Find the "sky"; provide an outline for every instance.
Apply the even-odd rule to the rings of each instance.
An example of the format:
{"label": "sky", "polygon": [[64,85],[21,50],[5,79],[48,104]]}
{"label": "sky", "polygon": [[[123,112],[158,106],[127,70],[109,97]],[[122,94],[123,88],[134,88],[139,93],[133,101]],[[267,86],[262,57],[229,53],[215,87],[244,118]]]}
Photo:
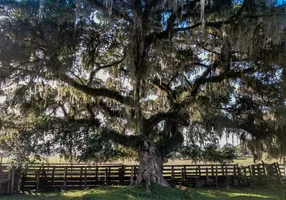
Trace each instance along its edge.
{"label": "sky", "polygon": [[5,97],[1,96],[0,97],[0,103],[3,103],[5,101]]}

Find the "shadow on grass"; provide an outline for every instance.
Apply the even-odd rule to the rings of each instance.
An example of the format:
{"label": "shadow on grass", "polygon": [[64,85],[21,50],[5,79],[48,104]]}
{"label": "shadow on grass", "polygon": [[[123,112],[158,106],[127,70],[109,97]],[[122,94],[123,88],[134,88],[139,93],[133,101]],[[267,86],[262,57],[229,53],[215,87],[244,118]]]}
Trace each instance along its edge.
{"label": "shadow on grass", "polygon": [[35,193],[16,195],[1,197],[0,196],[0,200],[184,200],[186,191],[174,188],[169,188],[161,187],[153,185],[151,188],[151,193],[146,193],[145,187],[141,186],[140,187],[134,186],[124,186],[126,187],[115,186],[101,187],[89,190],[73,191],[68,191],[45,193]]}
{"label": "shadow on grass", "polygon": [[129,200],[129,199],[136,200],[181,200],[185,199],[185,191],[173,188],[167,188],[153,185],[151,188],[151,193],[146,193],[145,189],[146,188],[141,186],[139,187],[135,186],[121,187],[103,187],[97,190],[93,190],[87,194],[83,195],[83,196],[82,200],[104,200],[108,199]]}
{"label": "shadow on grass", "polygon": [[0,197],[0,200],[182,200],[186,199],[195,200],[228,200],[226,199],[235,200],[264,200],[277,199],[281,200],[286,199],[286,186],[268,188],[244,189],[243,188],[237,189],[211,188],[213,189],[207,188],[196,189],[190,188],[189,189],[183,188],[179,189],[175,188],[169,188],[161,187],[154,185],[151,188],[151,193],[145,193],[145,187],[141,186],[140,187],[132,186],[114,186],[100,187],[93,189],[89,190],[67,191],[56,192],[46,193],[34,193],[22,195],[16,195]]}

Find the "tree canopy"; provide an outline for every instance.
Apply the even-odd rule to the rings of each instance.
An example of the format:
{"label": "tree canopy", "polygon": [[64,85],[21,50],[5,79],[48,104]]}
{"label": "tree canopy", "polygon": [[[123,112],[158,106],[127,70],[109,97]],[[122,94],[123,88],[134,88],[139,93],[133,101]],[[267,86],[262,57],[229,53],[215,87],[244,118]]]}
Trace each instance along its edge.
{"label": "tree canopy", "polygon": [[163,156],[179,149],[185,145],[194,145],[201,141],[213,142],[225,132],[235,133],[248,143],[257,160],[263,151],[267,151],[274,156],[285,156],[286,148],[282,144],[286,141],[285,130],[285,66],[286,62],[285,5],[281,1],[261,0],[188,0],[184,1],[170,0],[104,0],[87,0],[83,1],[71,0],[0,0],[0,94],[6,98],[1,105],[0,127],[1,131],[1,145],[13,147],[18,143],[19,151],[38,154],[58,152],[69,157],[78,157],[82,159],[107,159],[135,155],[138,148],[145,140],[154,142]]}

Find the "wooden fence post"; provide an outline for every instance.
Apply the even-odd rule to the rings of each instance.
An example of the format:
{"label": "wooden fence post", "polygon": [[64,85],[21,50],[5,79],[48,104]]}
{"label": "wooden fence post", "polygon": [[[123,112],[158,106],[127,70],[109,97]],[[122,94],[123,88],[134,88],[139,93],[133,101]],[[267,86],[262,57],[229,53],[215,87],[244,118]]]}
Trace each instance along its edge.
{"label": "wooden fence post", "polygon": [[84,178],[85,184],[85,188],[87,188],[87,167],[85,165],[85,180]]}
{"label": "wooden fence post", "polygon": [[284,158],[284,177],[286,177],[286,160]]}
{"label": "wooden fence post", "polygon": [[256,166],[256,170],[254,170],[258,172],[257,173],[256,172],[257,176],[261,176],[261,164],[257,164]]}
{"label": "wooden fence post", "polygon": [[263,175],[267,175],[267,172],[266,167],[264,161],[262,165],[263,167]]}
{"label": "wooden fence post", "polygon": [[96,166],[96,183],[98,183],[99,179],[99,168],[100,167]]}
{"label": "wooden fence post", "polygon": [[234,174],[232,175],[237,176],[238,172],[238,165],[235,165],[234,168]]}
{"label": "wooden fence post", "polygon": [[119,169],[119,176],[120,178],[119,183],[120,185],[124,185],[124,181],[125,171],[124,165],[122,165]]}
{"label": "wooden fence post", "polygon": [[40,179],[39,170],[36,170],[35,177],[36,175],[36,192],[39,192]]}
{"label": "wooden fence post", "polygon": [[24,189],[24,185],[26,181],[26,177],[27,173],[26,170],[27,170],[25,167],[24,169],[21,173],[20,182],[20,191],[23,191]]}
{"label": "wooden fence post", "polygon": [[108,168],[105,168],[105,180],[104,184],[107,185],[108,185]]}
{"label": "wooden fence post", "polygon": [[215,178],[216,182],[216,187],[218,187],[218,169],[216,165],[216,174]]}
{"label": "wooden fence post", "polygon": [[9,180],[7,188],[7,194],[11,194],[11,169],[9,169],[8,172],[8,180]]}
{"label": "wooden fence post", "polygon": [[15,170],[16,172],[16,168],[14,165],[12,168],[12,177],[11,186],[12,194],[16,193],[15,192],[15,178],[16,174]]}
{"label": "wooden fence post", "polygon": [[55,166],[53,166],[52,174],[51,181],[51,187],[53,187],[54,180],[55,172]]}
{"label": "wooden fence post", "polygon": [[67,166],[65,166],[64,171],[64,184],[63,187],[65,191],[67,188]]}
{"label": "wooden fence post", "polygon": [[185,164],[184,166],[184,180],[187,185],[188,180],[187,182],[187,170]]}
{"label": "wooden fence post", "polygon": [[172,166],[171,170],[171,174],[172,184],[175,184],[174,173],[174,166]]}
{"label": "wooden fence post", "polygon": [[206,168],[206,183],[209,184],[209,177],[208,168]]}
{"label": "wooden fence post", "polygon": [[133,174],[137,181],[137,176],[138,170],[136,165],[134,168],[134,173]]}
{"label": "wooden fence post", "polygon": [[252,166],[249,166],[250,174],[251,176],[255,176],[255,170],[254,165],[250,165]]}
{"label": "wooden fence post", "polygon": [[110,184],[110,177],[111,171],[111,167],[109,165],[108,172],[108,177],[107,182],[109,186]]}
{"label": "wooden fence post", "polygon": [[230,179],[228,171],[228,166],[225,166],[226,178],[226,186],[229,187],[230,183]]}
{"label": "wooden fence post", "polygon": [[238,166],[238,182],[241,183],[241,179],[242,181],[241,176],[242,176],[241,167]]}
{"label": "wooden fence post", "polygon": [[15,190],[15,166],[13,165],[10,170],[10,194],[14,194]]}
{"label": "wooden fence post", "polygon": [[274,163],[275,168],[277,172],[277,176],[280,178],[281,177],[281,173],[280,169],[279,164],[277,161],[276,163]]}
{"label": "wooden fence post", "polygon": [[82,179],[83,171],[83,167],[80,167],[80,179],[79,186],[82,187]]}
{"label": "wooden fence post", "polygon": [[133,176],[134,170],[132,165],[131,167],[131,171],[130,180],[130,184],[133,185]]}
{"label": "wooden fence post", "polygon": [[185,182],[184,173],[184,168],[181,168],[181,176],[182,186]]}

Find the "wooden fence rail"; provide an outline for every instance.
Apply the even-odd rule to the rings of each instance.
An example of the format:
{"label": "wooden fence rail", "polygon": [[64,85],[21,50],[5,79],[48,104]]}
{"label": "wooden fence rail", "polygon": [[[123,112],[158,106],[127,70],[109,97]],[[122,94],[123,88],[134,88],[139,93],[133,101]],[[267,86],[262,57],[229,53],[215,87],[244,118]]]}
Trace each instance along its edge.
{"label": "wooden fence rail", "polygon": [[[75,165],[58,165],[46,164],[28,165],[21,171],[21,178],[13,166],[8,170],[4,164],[1,164],[0,169],[0,189],[1,193],[13,193],[19,189],[23,191],[34,190],[38,191],[43,190],[66,189],[72,189],[91,188],[100,185],[128,185],[134,183],[136,180],[138,166],[134,165]],[[216,164],[194,165],[164,165],[163,171],[163,175],[169,184],[185,185],[192,186],[198,186],[203,184],[216,185],[224,184],[229,181],[233,183],[237,180],[248,178],[252,176],[269,175],[279,177],[285,176],[285,166],[277,163],[272,164],[262,164],[246,166],[239,166],[235,164],[222,165]],[[1,183],[2,178],[3,176],[3,182]]]}

